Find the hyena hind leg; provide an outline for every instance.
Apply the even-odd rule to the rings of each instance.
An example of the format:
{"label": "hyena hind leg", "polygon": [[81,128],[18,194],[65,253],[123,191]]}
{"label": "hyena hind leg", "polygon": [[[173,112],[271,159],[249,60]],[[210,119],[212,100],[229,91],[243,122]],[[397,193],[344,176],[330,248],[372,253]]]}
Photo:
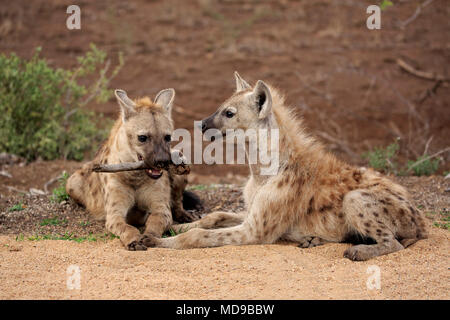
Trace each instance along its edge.
{"label": "hyena hind leg", "polygon": [[176,233],[180,233],[194,228],[211,229],[231,227],[241,224],[244,220],[247,213],[243,212],[235,213],[218,211],[209,214],[199,220],[190,223],[180,224],[175,224],[171,227]]}
{"label": "hyena hind leg", "polygon": [[377,200],[377,196],[369,190],[361,190],[353,190],[345,196],[343,202],[343,210],[346,215],[347,222],[352,232],[360,235],[365,238],[371,238],[377,243],[373,244],[363,244],[355,245],[347,249],[344,253],[344,257],[357,261],[361,261],[368,260],[374,257],[391,253],[404,249],[404,247],[396,238],[394,232],[388,213],[384,213],[384,207]]}

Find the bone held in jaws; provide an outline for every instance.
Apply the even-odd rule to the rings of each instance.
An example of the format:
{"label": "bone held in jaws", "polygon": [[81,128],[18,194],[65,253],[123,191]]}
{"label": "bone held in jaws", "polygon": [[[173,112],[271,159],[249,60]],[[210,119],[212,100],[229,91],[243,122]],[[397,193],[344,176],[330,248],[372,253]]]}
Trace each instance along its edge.
{"label": "bone held in jaws", "polygon": [[[92,171],[97,172],[102,172],[111,173],[127,171],[146,170],[150,169],[142,160],[137,162],[130,162],[115,164],[92,164]],[[171,173],[179,175],[184,175],[190,173],[190,166],[186,164],[182,163],[178,165],[172,163],[168,167],[163,169],[167,170]]]}

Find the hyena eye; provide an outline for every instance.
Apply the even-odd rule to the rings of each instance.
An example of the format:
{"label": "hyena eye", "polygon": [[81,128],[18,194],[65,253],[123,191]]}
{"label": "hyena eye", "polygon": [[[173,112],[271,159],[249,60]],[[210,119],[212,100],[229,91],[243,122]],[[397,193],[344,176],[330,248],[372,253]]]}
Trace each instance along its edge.
{"label": "hyena eye", "polygon": [[146,142],[148,138],[148,136],[144,135],[138,135],[138,140],[141,142]]}
{"label": "hyena eye", "polygon": [[234,114],[233,112],[228,110],[225,114],[227,118],[231,118],[235,115]]}
{"label": "hyena eye", "polygon": [[165,135],[164,140],[167,142],[171,142],[171,135]]}

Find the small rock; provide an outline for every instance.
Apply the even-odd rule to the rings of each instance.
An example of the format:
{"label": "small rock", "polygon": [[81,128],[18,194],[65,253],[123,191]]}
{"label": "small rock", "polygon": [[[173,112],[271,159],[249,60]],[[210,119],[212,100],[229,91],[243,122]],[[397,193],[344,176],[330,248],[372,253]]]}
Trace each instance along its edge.
{"label": "small rock", "polygon": [[11,252],[17,252],[22,250],[22,246],[18,245],[8,245],[8,251]]}
{"label": "small rock", "polygon": [[4,176],[8,178],[12,178],[12,175],[8,172],[4,170],[1,170],[0,173],[0,175]]}
{"label": "small rock", "polygon": [[46,195],[45,191],[38,189],[34,188],[30,188],[29,191],[31,195]]}

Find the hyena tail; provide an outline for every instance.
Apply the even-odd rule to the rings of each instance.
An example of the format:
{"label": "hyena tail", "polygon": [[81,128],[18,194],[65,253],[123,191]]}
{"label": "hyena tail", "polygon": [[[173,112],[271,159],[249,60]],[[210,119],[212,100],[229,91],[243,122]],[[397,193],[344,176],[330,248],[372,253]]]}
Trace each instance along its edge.
{"label": "hyena tail", "polygon": [[182,199],[183,204],[183,208],[186,210],[198,210],[198,211],[203,209],[203,205],[200,199],[195,193],[188,191],[184,190],[186,191],[183,191],[183,201]]}

